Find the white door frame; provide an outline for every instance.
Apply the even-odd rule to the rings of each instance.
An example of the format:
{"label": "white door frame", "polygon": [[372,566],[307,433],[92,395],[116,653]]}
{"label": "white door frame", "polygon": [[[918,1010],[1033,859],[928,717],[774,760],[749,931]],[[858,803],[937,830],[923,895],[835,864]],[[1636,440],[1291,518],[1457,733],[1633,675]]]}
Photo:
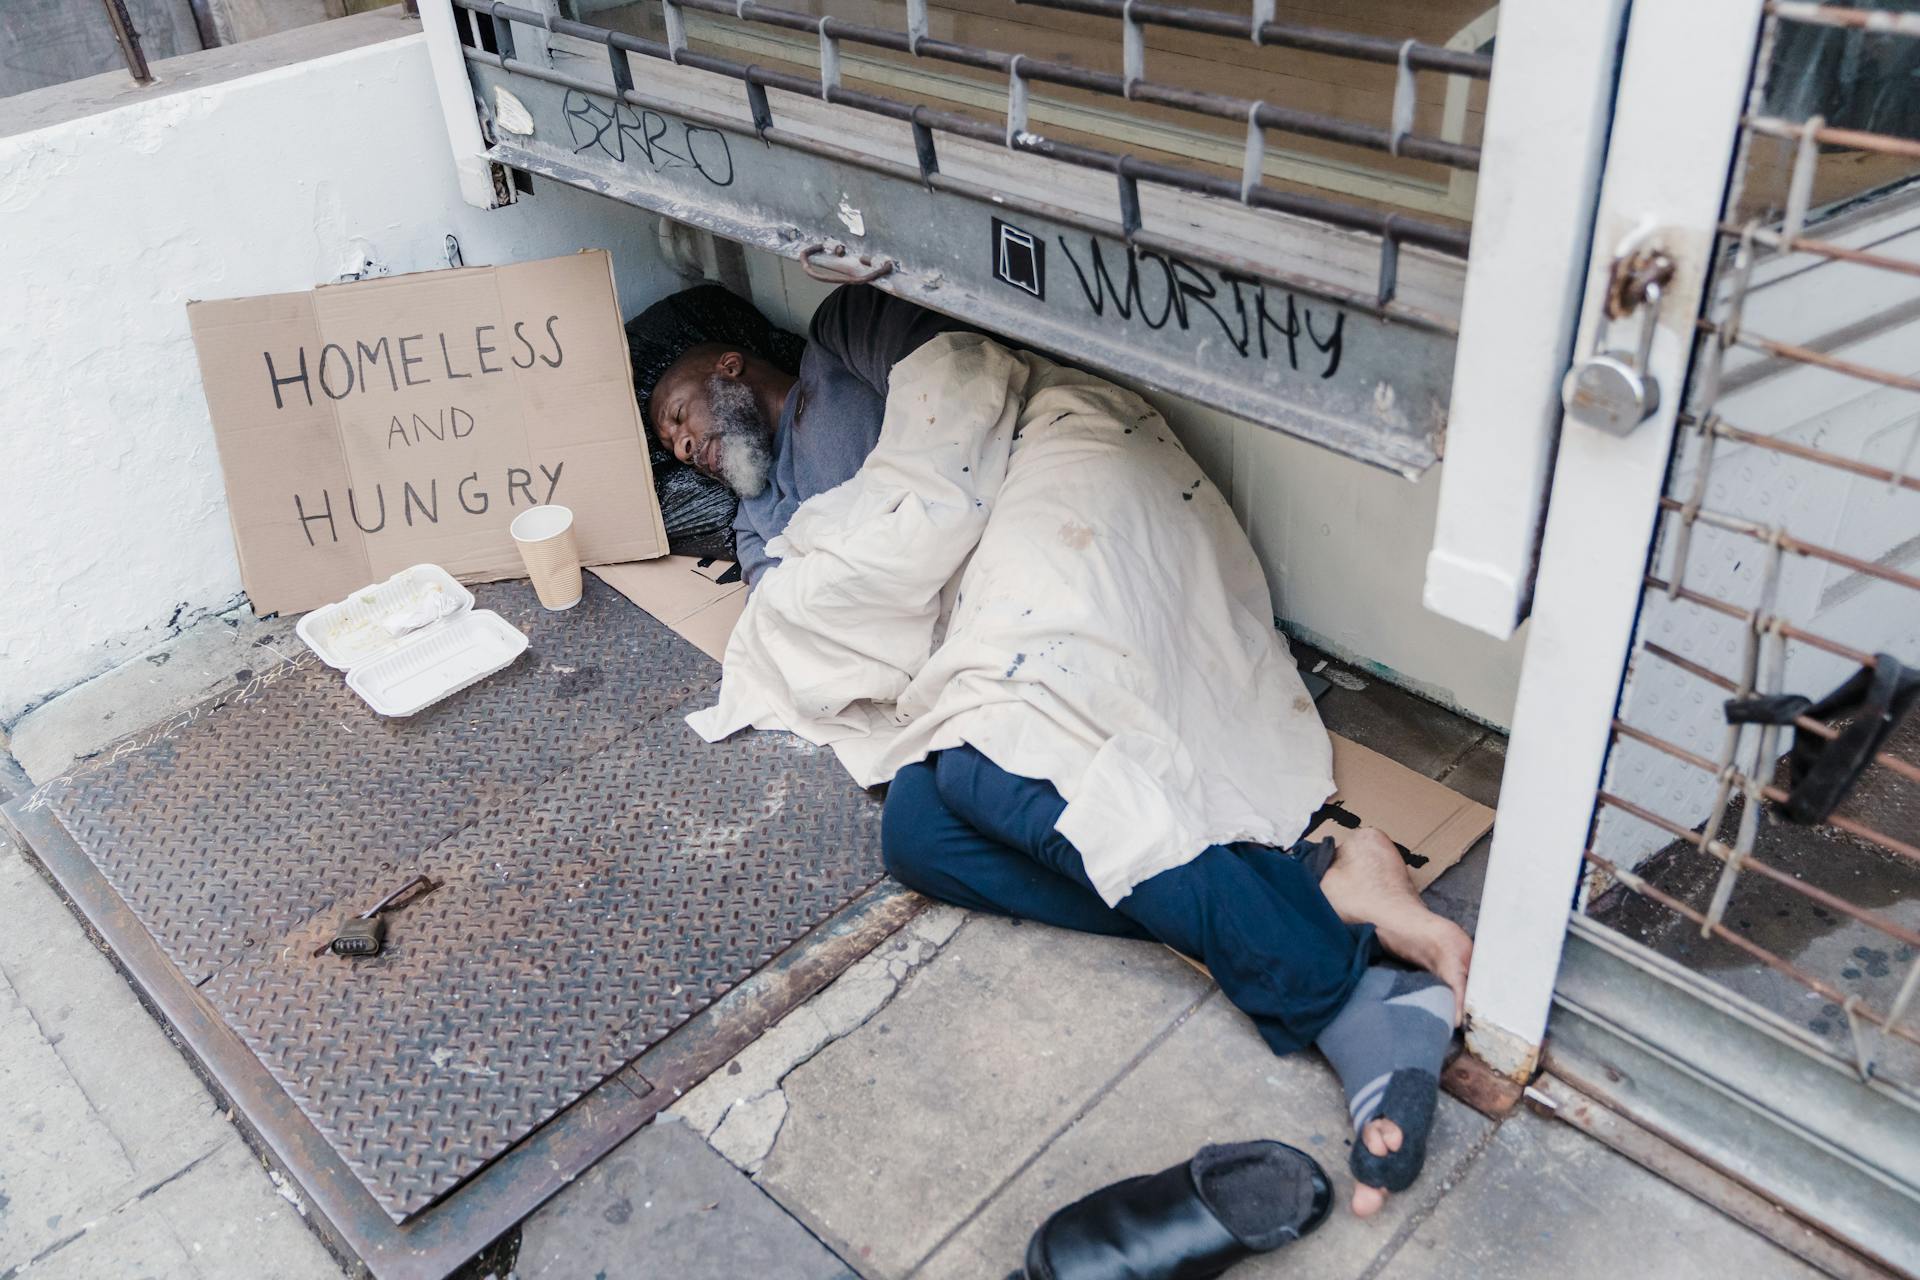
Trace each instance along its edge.
{"label": "white door frame", "polygon": [[1560,416],[1558,390],[1572,347],[1577,310],[1570,304],[1587,270],[1593,220],[1616,83],[1628,0],[1569,5],[1559,0],[1504,0],[1497,13],[1496,59],[1488,96],[1470,256],[1457,347],[1434,535],[1426,566],[1424,603],[1431,611],[1505,640],[1526,614]]}
{"label": "white door frame", "polygon": [[1650,363],[1664,393],[1657,413],[1623,438],[1566,419],[1560,429],[1531,621],[1468,991],[1467,1043],[1473,1053],[1505,1076],[1524,1080],[1536,1065],[1636,617],[1666,468],[1760,32],[1763,0],[1690,0],[1678,4],[1635,4],[1629,22],[1574,351],[1590,349],[1613,259],[1623,247],[1658,244],[1678,268],[1665,293]]}
{"label": "white door frame", "polygon": [[486,210],[509,202],[496,183],[493,165],[484,157],[487,149],[476,114],[473,88],[469,78],[456,25],[457,18],[448,0],[420,0],[419,10],[436,91],[449,140],[459,188],[466,203]]}

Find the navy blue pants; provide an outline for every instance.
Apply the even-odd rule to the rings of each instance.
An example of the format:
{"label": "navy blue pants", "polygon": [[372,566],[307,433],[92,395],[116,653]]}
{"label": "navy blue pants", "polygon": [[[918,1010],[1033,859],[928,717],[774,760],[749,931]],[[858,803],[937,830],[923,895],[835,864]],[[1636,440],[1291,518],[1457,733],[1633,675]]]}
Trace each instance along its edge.
{"label": "navy blue pants", "polygon": [[1372,928],[1343,923],[1317,885],[1327,860],[1313,844],[1288,852],[1254,844],[1219,845],[1138,885],[1116,907],[1108,907],[1086,876],[1080,853],[1053,827],[1066,803],[1050,783],[1012,775],[965,745],[898,771],[883,809],[883,850],[887,868],[897,879],[926,895],[965,907],[1097,934],[1159,941],[1206,964],[1228,998],[1251,1018],[1274,1053],[1288,1054],[1312,1042],[1344,1005],[1373,955]]}

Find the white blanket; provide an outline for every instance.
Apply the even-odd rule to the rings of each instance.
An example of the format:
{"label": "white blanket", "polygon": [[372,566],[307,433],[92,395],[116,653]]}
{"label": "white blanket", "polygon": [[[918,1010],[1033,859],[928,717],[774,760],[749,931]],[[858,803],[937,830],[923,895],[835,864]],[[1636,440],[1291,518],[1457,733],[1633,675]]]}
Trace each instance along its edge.
{"label": "white blanket", "polygon": [[1330,742],[1274,623],[1269,591],[1255,554],[1224,500],[1145,400],[1100,379],[967,333],[938,337],[895,367],[880,442],[853,480],[804,503],[769,551],[782,559],[758,583],[727,647],[719,703],[688,720],[710,742],[743,728],[784,729],[832,748],[860,785],[876,785],[931,752],[968,742],[1008,772],[1051,781],[1069,802],[1056,827],[1074,844],[1106,902],[1217,842],[1292,843],[1332,788]]}

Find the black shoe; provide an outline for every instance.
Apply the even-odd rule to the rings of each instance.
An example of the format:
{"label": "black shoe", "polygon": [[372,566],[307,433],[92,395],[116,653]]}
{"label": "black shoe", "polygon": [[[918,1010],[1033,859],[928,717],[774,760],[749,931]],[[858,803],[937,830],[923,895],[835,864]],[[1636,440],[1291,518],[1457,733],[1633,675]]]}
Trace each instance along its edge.
{"label": "black shoe", "polygon": [[1318,1163],[1303,1152],[1274,1141],[1206,1146],[1190,1161],[1153,1175],[1132,1178],[1107,1186],[1052,1214],[1033,1236],[1026,1253],[1025,1280],[1209,1280],[1248,1256],[1276,1249],[1311,1232],[1328,1216],[1332,1187]]}

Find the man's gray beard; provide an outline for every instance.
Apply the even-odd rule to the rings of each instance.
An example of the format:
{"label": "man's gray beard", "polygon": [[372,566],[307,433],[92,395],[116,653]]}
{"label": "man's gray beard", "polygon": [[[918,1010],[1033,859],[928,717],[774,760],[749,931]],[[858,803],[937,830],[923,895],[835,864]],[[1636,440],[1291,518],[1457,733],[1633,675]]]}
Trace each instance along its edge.
{"label": "man's gray beard", "polygon": [[707,386],[710,413],[720,440],[717,457],[718,478],[743,497],[752,497],[764,491],[768,485],[772,462],[769,430],[752,390],[742,382],[715,373],[709,380]]}

